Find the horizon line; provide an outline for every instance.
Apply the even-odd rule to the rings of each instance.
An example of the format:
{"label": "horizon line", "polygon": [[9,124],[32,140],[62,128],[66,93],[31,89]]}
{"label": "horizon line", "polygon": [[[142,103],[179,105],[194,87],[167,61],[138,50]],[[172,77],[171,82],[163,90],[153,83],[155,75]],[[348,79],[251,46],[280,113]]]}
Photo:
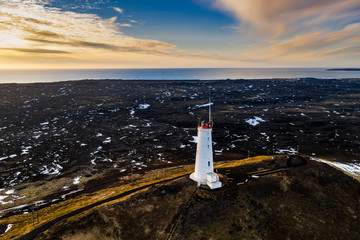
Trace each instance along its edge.
{"label": "horizon line", "polygon": [[348,69],[359,68],[357,67],[177,67],[179,68],[174,67],[154,68],[150,67],[138,68],[134,68],[128,67],[130,68],[0,68],[0,71],[14,71],[18,70],[19,71],[32,70],[36,71],[43,70],[75,70],[145,70],[176,69],[339,69]]}

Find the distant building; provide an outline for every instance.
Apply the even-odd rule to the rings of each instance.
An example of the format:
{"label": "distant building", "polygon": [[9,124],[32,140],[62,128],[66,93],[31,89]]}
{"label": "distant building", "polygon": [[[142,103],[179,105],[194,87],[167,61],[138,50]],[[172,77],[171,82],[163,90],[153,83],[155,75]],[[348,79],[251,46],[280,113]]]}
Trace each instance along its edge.
{"label": "distant building", "polygon": [[211,106],[209,102],[209,121],[204,120],[198,128],[197,149],[196,154],[195,171],[190,176],[191,179],[197,182],[199,186],[202,185],[208,185],[212,189],[214,189],[222,187],[222,183],[219,180],[218,174],[214,173],[213,166],[213,160],[212,137],[212,130],[213,124],[211,120]]}

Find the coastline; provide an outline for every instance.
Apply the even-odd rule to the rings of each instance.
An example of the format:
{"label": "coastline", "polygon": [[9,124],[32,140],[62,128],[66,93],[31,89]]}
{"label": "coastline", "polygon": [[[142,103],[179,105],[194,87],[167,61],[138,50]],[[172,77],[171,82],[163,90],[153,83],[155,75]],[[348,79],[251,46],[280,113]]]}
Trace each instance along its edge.
{"label": "coastline", "polygon": [[360,68],[330,68],[332,69],[327,69],[327,71],[360,71]]}
{"label": "coastline", "polygon": [[29,83],[50,82],[71,81],[86,80],[90,79],[95,80],[100,80],[107,79],[116,80],[120,79],[125,80],[169,80],[173,81],[180,80],[211,80],[244,79],[248,80],[257,79],[302,79],[306,78],[311,79],[345,79],[360,78],[359,72],[353,71],[329,71],[325,68],[248,68],[232,68],[230,69],[89,69],[67,70],[0,70],[0,83]]}
{"label": "coastline", "polygon": [[306,77],[302,78],[264,78],[256,79],[247,78],[241,79],[243,78],[235,79],[81,79],[53,81],[37,82],[0,82],[0,86],[3,85],[26,85],[28,86],[34,84],[51,84],[66,83],[89,82],[107,82],[111,81],[118,82],[145,82],[149,83],[153,82],[163,83],[170,82],[168,83],[185,82],[189,83],[194,82],[203,82],[201,83],[207,82],[211,83],[225,81],[271,81],[308,81],[317,80],[324,81],[328,80],[330,81],[334,80],[343,81],[341,80],[348,81],[348,80],[355,81],[359,81],[360,77],[354,78],[319,78]]}

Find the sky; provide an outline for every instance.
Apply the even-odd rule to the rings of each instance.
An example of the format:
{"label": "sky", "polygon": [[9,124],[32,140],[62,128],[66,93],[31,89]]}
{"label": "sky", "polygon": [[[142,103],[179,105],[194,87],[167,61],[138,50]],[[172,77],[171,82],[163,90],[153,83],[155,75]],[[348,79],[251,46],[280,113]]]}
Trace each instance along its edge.
{"label": "sky", "polygon": [[360,0],[225,0],[120,0],[116,1],[106,0],[0,0],[0,69],[20,69],[127,68],[242,68],[253,67],[257,68],[278,67],[360,67]]}

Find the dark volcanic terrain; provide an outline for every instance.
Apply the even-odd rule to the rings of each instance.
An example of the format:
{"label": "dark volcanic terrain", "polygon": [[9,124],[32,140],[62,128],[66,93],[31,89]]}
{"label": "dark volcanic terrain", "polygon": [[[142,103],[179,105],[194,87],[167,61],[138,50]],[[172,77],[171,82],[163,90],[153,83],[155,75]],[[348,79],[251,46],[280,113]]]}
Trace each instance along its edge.
{"label": "dark volcanic terrain", "polygon": [[[360,239],[359,219],[360,215],[360,202],[358,197],[360,192],[360,184],[355,180],[329,166],[313,161],[307,161],[301,157],[292,157],[290,165],[287,157],[276,157],[271,160],[264,161],[259,163],[242,165],[234,168],[219,169],[221,179],[225,184],[223,188],[214,191],[204,188],[196,189],[195,183],[186,177],[161,186],[155,186],[124,201],[105,205],[77,217],[58,223],[48,231],[39,235],[36,239],[68,240],[87,239],[130,239],[134,240],[149,239],[170,239],[174,240],[189,239],[237,240],[242,239],[350,239]],[[249,181],[245,184],[241,179],[251,173]],[[267,170],[267,174],[256,174]],[[282,171],[270,171],[278,169]]]}
{"label": "dark volcanic terrain", "polygon": [[[335,80],[303,79],[296,80],[275,79],[269,80],[171,81],[152,81],[92,80],[31,84],[0,84],[0,233],[7,237],[20,236],[57,217],[99,200],[140,186],[138,180],[154,186],[146,191],[140,190],[130,199],[104,205],[58,223],[38,237],[80,239],[91,236],[95,239],[153,239],[164,238],[172,233],[172,239],[217,239],[287,239],[330,239],[334,236],[345,236],[338,239],[358,239],[359,185],[357,181],[328,165],[335,167],[360,181],[359,145],[360,79]],[[165,179],[164,174],[174,174],[168,167],[174,166],[187,174],[193,168],[196,146],[196,129],[199,121],[208,117],[209,97],[210,95],[214,121],[213,138],[215,161],[232,161],[260,155],[270,155],[259,159],[274,159],[243,166],[218,170],[225,187],[213,193],[202,188],[195,191],[195,184],[185,177],[162,186],[154,183],[152,178]],[[302,161],[283,168],[290,159],[305,160],[306,164]],[[39,226],[34,222],[34,211],[40,212]],[[305,157],[286,157],[285,154],[298,154]],[[251,172],[258,172],[255,178]],[[61,210],[52,212],[52,208]]]}
{"label": "dark volcanic terrain", "polygon": [[292,152],[296,152],[298,146],[300,153],[330,158],[340,161],[352,162],[359,157],[360,131],[358,127],[360,115],[360,80],[326,80],[304,79],[299,80],[175,81],[82,81],[35,84],[1,84],[0,93],[0,188],[15,185],[27,180],[47,179],[62,176],[83,176],[105,171],[113,170],[124,174],[145,169],[193,162],[196,146],[193,142],[199,118],[207,118],[207,104],[210,92],[212,101],[215,127],[213,133],[215,160],[239,159],[248,155],[270,154]]}
{"label": "dark volcanic terrain", "polygon": [[360,80],[329,80],[303,79],[299,80],[233,80],[211,81],[118,81],[111,80],[93,81],[80,81],[34,84],[0,84],[0,188],[6,188],[27,181],[64,177],[90,176],[97,173],[113,171],[117,174],[125,174],[178,164],[190,163],[194,162],[196,129],[199,118],[206,118],[208,109],[207,104],[210,93],[213,104],[214,126],[213,133],[215,160],[239,159],[249,155],[285,153],[295,153],[299,147],[299,153],[329,158],[342,162],[354,162],[359,158],[360,132],[358,126],[360,115]]}

